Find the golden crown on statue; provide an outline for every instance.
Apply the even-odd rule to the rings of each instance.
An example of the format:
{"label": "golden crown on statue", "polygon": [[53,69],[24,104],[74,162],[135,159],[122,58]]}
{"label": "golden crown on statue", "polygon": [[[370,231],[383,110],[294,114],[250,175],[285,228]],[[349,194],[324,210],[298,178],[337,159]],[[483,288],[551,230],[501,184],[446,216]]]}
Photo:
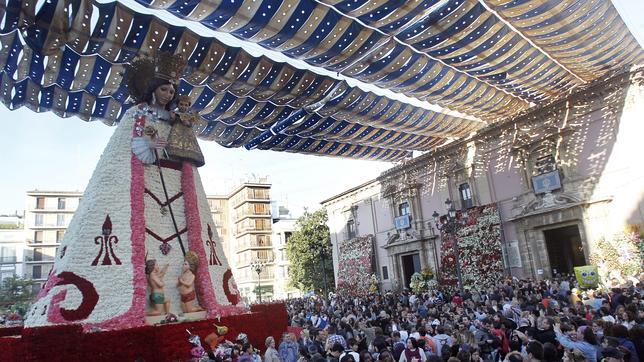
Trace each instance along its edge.
{"label": "golden crown on statue", "polygon": [[156,77],[169,80],[176,85],[187,63],[182,54],[172,54],[164,52],[159,52],[155,54],[154,60],[155,68],[154,68]]}
{"label": "golden crown on statue", "polygon": [[151,56],[138,56],[127,66],[126,79],[128,83],[131,96],[138,102],[142,101],[148,86],[149,81],[154,78],[166,80],[175,85],[177,85],[187,63],[183,54],[173,54],[165,52],[157,52]]}

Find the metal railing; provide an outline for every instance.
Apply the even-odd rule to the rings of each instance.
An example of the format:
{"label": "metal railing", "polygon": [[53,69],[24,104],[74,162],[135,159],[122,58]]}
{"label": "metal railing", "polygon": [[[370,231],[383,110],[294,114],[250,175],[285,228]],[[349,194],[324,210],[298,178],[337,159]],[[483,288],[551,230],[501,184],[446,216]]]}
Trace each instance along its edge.
{"label": "metal railing", "polygon": [[25,262],[51,262],[55,260],[55,257],[47,255],[33,256],[25,255],[24,258]]}
{"label": "metal railing", "polygon": [[4,256],[0,257],[0,264],[10,264],[17,263],[17,256]]}

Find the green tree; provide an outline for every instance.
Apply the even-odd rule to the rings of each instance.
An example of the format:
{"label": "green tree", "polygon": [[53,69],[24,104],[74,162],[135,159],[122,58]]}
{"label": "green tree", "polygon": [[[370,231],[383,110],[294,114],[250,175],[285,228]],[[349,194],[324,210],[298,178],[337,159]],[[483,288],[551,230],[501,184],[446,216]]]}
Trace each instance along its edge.
{"label": "green tree", "polygon": [[37,283],[31,280],[20,278],[16,276],[13,276],[5,279],[0,287],[0,309],[15,312],[23,316],[27,313],[34,295],[33,291],[33,287]]}
{"label": "green tree", "polygon": [[311,213],[307,209],[296,223],[296,230],[289,239],[286,250],[291,265],[289,269],[289,285],[304,291],[314,291],[318,293],[324,293],[324,269],[326,273],[326,280],[328,291],[332,291],[335,285],[333,269],[332,254],[329,231],[327,224],[328,217],[325,209],[321,209]]}

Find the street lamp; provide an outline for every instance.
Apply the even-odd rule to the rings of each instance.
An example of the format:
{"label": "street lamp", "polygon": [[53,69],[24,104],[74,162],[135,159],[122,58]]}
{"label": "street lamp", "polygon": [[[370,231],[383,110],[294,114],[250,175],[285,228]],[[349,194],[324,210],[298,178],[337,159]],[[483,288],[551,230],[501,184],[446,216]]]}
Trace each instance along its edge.
{"label": "street lamp", "polygon": [[432,215],[435,223],[438,230],[450,235],[454,237],[454,244],[456,263],[456,269],[459,289],[461,294],[464,292],[461,272],[460,257],[460,251],[459,251],[457,234],[458,230],[465,224],[467,215],[467,210],[462,210],[460,221],[457,217],[457,211],[454,206],[452,201],[448,198],[445,203],[447,208],[447,219],[444,223],[440,220],[440,216],[436,210]]}
{"label": "street lamp", "polygon": [[318,244],[320,256],[322,263],[323,278],[324,288],[324,298],[326,299],[328,296],[328,287],[327,283],[326,266],[326,247],[325,243],[323,239],[319,239],[319,246]]}
{"label": "street lamp", "polygon": [[250,266],[252,270],[256,273],[257,273],[258,277],[257,282],[258,280],[257,292],[259,304],[260,303],[262,302],[261,297],[261,277],[260,275],[266,263],[265,263],[261,261],[257,260],[253,262],[252,262]]}

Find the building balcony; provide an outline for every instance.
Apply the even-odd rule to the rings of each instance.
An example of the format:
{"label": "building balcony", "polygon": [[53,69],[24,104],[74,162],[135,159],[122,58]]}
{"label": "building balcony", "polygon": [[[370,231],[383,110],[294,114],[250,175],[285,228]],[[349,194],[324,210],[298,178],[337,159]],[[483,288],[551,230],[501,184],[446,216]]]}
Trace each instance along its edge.
{"label": "building balcony", "polygon": [[251,195],[245,195],[234,202],[233,207],[233,208],[237,208],[238,207],[244,203],[250,202],[269,203],[270,203],[270,196],[268,195],[255,195],[249,194]]}
{"label": "building balcony", "polygon": [[32,263],[38,264],[39,263],[53,263],[55,259],[55,257],[46,255],[42,255],[38,256],[26,256],[24,257],[25,263],[31,264]]}
{"label": "building balcony", "polygon": [[27,211],[33,213],[73,213],[77,210],[76,209],[68,208],[63,209],[53,208],[38,208],[32,207],[27,210]]}
{"label": "building balcony", "polygon": [[32,247],[56,247],[60,245],[60,243],[56,241],[48,241],[29,239],[30,238],[26,239],[27,246]]}
{"label": "building balcony", "polygon": [[45,224],[41,225],[30,225],[26,228],[34,230],[49,229],[55,229],[64,230],[68,228],[68,225],[62,225],[48,224]]}
{"label": "building balcony", "polygon": [[250,211],[246,212],[240,212],[235,214],[234,218],[234,222],[236,223],[246,218],[271,218],[271,215],[272,216],[270,211],[263,211],[259,212],[253,211]]}
{"label": "building balcony", "polygon": [[241,226],[235,229],[235,235],[239,235],[250,232],[261,232],[269,234],[271,233],[271,230],[270,225],[268,225],[263,227],[249,226]]}
{"label": "building balcony", "polygon": [[[272,282],[275,278],[274,273],[272,272],[262,272],[260,275],[259,280],[262,282]],[[247,283],[255,283],[258,281],[258,277],[256,273],[253,273],[253,275],[249,277],[242,277],[236,282]]]}
{"label": "building balcony", "polygon": [[0,258],[0,264],[14,264],[18,263],[17,258],[17,256],[3,256],[1,257]]}
{"label": "building balcony", "polygon": [[274,264],[274,259],[275,261],[274,255],[271,253],[261,253],[261,256],[257,254],[252,255],[252,258],[239,260],[237,263],[237,268],[241,268],[248,267],[253,263],[259,262],[263,264],[264,265],[270,265]]}
{"label": "building balcony", "polygon": [[236,250],[238,252],[249,249],[256,249],[254,248],[264,249],[262,248],[272,249],[273,246],[271,242],[264,242],[262,243],[255,241],[251,242],[250,242],[239,244],[237,245]]}

